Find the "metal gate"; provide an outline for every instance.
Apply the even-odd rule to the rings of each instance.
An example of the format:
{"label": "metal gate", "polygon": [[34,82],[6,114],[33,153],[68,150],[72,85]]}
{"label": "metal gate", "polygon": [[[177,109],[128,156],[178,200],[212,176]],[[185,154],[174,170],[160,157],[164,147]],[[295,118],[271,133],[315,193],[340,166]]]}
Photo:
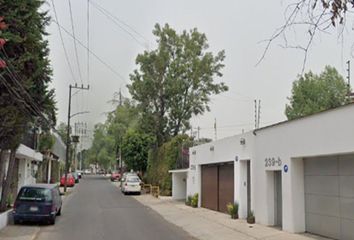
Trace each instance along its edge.
{"label": "metal gate", "polygon": [[223,164],[215,165],[202,165],[202,196],[201,200],[202,206],[209,209],[223,212],[227,212],[226,204],[234,202],[234,169],[233,162]]}
{"label": "metal gate", "polygon": [[306,231],[317,234],[336,239],[354,239],[354,155],[347,155],[343,156],[335,156],[312,158],[304,159],[305,171],[305,205],[306,227]]}
{"label": "metal gate", "polygon": [[202,203],[202,207],[214,210],[218,210],[218,199],[217,195],[218,191],[218,170],[217,166],[208,165],[204,165],[203,167],[202,165],[202,199],[201,197]]}

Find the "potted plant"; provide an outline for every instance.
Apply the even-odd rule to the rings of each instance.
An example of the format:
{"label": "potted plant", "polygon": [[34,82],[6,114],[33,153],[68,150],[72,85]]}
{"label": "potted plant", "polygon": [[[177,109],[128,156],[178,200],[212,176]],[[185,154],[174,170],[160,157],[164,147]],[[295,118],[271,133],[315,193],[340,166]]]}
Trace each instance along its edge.
{"label": "potted plant", "polygon": [[192,198],[192,197],[193,196],[189,195],[186,200],[185,204],[188,206],[191,206]]}
{"label": "potted plant", "polygon": [[191,206],[195,208],[198,207],[198,193],[196,193],[196,195],[195,193],[191,199]]}
{"label": "potted plant", "polygon": [[255,222],[255,218],[254,213],[255,212],[251,211],[250,212],[248,215],[247,219],[247,223],[252,224],[256,223]]}
{"label": "potted plant", "polygon": [[239,205],[236,201],[235,203],[228,203],[227,206],[228,213],[229,213],[232,219],[238,219],[239,215],[238,217],[238,211]]}

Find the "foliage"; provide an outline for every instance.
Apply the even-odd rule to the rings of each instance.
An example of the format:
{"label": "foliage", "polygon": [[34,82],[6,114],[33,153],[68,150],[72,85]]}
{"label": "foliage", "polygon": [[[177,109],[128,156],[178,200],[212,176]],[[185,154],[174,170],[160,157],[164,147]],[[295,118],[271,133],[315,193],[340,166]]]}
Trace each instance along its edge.
{"label": "foliage", "polygon": [[149,153],[148,159],[147,176],[148,181],[154,185],[158,185],[160,187],[161,195],[171,195],[172,183],[171,174],[167,173],[171,169],[176,169],[176,161],[180,158],[181,154],[181,150],[182,144],[189,141],[189,137],[186,135],[178,135],[158,148],[152,149]]}
{"label": "foliage", "polygon": [[209,110],[209,102],[211,94],[218,94],[229,89],[224,83],[215,83],[213,78],[222,76],[221,70],[224,66],[222,62],[225,58],[224,51],[218,52],[215,57],[211,52],[207,52],[208,46],[206,36],[195,29],[188,31],[183,31],[180,35],[166,24],[163,28],[158,24],[156,24],[153,33],[157,38],[158,48],[151,51],[147,51],[137,56],[136,63],[139,67],[130,75],[131,83],[128,87],[133,99],[136,100],[142,112],[142,124],[144,131],[152,133],[156,138],[159,147],[171,136],[175,136],[190,127],[189,121],[193,115],[199,115]]}
{"label": "foliage", "polygon": [[186,200],[185,204],[188,206],[191,206],[192,198],[192,197],[193,196],[189,195]]}
{"label": "foliage", "polygon": [[129,128],[137,128],[138,124],[139,112],[137,108],[134,103],[130,100],[129,99],[125,99],[121,105],[117,106],[115,110],[113,112],[109,113],[105,124],[107,127],[107,134],[112,136],[114,139],[116,144],[119,146],[121,145],[123,138]]}
{"label": "foliage", "polygon": [[[40,117],[41,113],[45,114],[50,122],[54,125],[56,121],[55,111],[56,112],[54,96],[54,90],[49,88],[52,72],[50,65],[48,43],[43,36],[47,34],[45,28],[49,23],[50,19],[47,12],[41,12],[40,9],[44,1],[38,0],[29,1],[13,0],[0,0],[0,12],[8,26],[4,31],[0,33],[0,37],[6,39],[7,41],[4,47],[0,52],[0,58],[4,59],[8,67],[0,70],[0,136],[0,149],[9,149],[13,152],[15,152],[21,141],[24,134],[34,125],[40,125],[42,129],[47,130],[51,125]],[[2,200],[0,204],[0,212],[6,208],[6,197],[9,193],[11,182],[14,176],[13,167],[8,168],[7,176],[2,189]],[[9,166],[14,166],[15,157],[10,158]]]}
{"label": "foliage", "polygon": [[129,129],[126,133],[123,138],[122,144],[121,149],[122,147],[122,157],[128,169],[132,169],[135,171],[145,172],[147,167],[148,152],[153,141],[153,139],[149,134],[141,133],[133,129]]}
{"label": "foliage", "polygon": [[44,132],[46,133],[42,133],[39,138],[39,148],[40,152],[44,152],[50,150],[51,150],[55,143],[55,139],[53,135],[49,132]]}
{"label": "foliage", "polygon": [[236,219],[238,218],[238,213],[239,205],[236,201],[235,203],[228,203],[227,206],[227,210],[231,217],[231,218]]}
{"label": "foliage", "polygon": [[[85,153],[84,160],[85,164],[96,163],[107,168],[111,168],[115,165],[118,154],[122,147],[124,137],[129,129],[136,129],[138,124],[139,113],[133,101],[125,99],[116,109],[108,114],[106,121],[95,126],[93,143],[90,149]],[[138,167],[134,161],[138,159],[140,154],[142,157],[148,154],[143,152],[135,153],[131,151],[134,146],[144,150],[144,143],[137,146],[126,141],[125,146],[129,152],[123,157],[128,157],[129,164],[134,165],[134,167]],[[137,141],[141,137],[146,138],[145,134],[138,137],[129,135],[128,137]],[[124,155],[123,151],[121,155]],[[143,169],[147,167],[143,167]]]}
{"label": "foliage", "polygon": [[198,207],[198,200],[199,196],[198,193],[195,193],[192,198],[191,201],[191,206],[195,208]]}
{"label": "foliage", "polygon": [[[0,116],[1,120],[0,137],[1,147],[5,149],[10,149],[12,145],[16,145],[16,140],[12,141],[12,138],[17,138],[17,135],[23,135],[35,120],[37,124],[42,124],[42,129],[48,129],[48,123],[37,117],[39,116],[38,111],[45,113],[54,125],[56,120],[55,111],[54,90],[49,89],[52,71],[50,67],[48,43],[42,36],[46,35],[45,28],[50,20],[46,12],[40,12],[39,10],[43,2],[38,0],[32,1],[8,0],[0,0],[0,12],[9,28],[0,33],[0,37],[5,38],[7,42],[0,54],[0,58],[5,59],[8,67],[0,72],[2,76],[6,81],[6,86],[4,81],[0,81]],[[36,106],[36,113],[33,107],[29,107],[30,102]]]}
{"label": "foliage", "polygon": [[[58,133],[65,144],[67,143],[67,124],[63,122],[60,122],[60,123],[57,128]],[[70,131],[71,133],[71,128]]]}
{"label": "foliage", "polygon": [[103,124],[100,123],[95,125],[94,133],[94,137],[92,145],[88,153],[88,159],[90,163],[97,163],[106,169],[110,168],[115,161],[115,151],[114,140],[111,136],[107,134],[107,127]]}
{"label": "foliage", "polygon": [[254,212],[252,211],[250,211],[247,218],[247,223],[252,224],[256,223],[255,222],[255,219]]}
{"label": "foliage", "polygon": [[290,103],[286,105],[285,114],[289,120],[305,116],[318,112],[337,107],[346,103],[347,101],[348,88],[342,76],[338,73],[336,69],[327,65],[321,74],[317,75],[311,72],[306,73],[293,83],[292,91],[292,95],[289,99]]}

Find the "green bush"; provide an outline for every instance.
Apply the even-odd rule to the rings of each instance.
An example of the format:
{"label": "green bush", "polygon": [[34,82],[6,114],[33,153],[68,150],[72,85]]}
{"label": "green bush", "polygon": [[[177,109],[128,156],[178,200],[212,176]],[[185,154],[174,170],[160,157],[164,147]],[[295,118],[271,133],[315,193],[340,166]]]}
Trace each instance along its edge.
{"label": "green bush", "polygon": [[191,206],[195,208],[198,207],[198,193],[196,193],[196,195],[195,193],[191,199]]}
{"label": "green bush", "polygon": [[188,140],[188,135],[178,135],[170,140],[170,141],[165,143],[161,146],[150,150],[148,155],[147,172],[147,176],[148,182],[154,185],[158,185],[160,188],[160,195],[171,195],[172,191],[172,176],[168,171],[176,168],[176,161],[180,158],[181,150],[182,143]]}
{"label": "green bush", "polygon": [[232,219],[238,219],[238,211],[239,205],[236,201],[235,203],[228,203],[227,206],[228,213],[229,213]]}

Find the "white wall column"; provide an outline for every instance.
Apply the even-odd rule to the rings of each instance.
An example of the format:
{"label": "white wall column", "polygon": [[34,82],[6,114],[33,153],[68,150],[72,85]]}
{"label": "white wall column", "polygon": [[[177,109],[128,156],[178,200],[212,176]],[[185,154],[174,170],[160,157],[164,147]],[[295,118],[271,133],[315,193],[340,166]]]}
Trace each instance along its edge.
{"label": "white wall column", "polygon": [[47,183],[50,183],[51,175],[51,171],[52,159],[51,155],[49,155],[48,164],[48,168],[47,179]]}

